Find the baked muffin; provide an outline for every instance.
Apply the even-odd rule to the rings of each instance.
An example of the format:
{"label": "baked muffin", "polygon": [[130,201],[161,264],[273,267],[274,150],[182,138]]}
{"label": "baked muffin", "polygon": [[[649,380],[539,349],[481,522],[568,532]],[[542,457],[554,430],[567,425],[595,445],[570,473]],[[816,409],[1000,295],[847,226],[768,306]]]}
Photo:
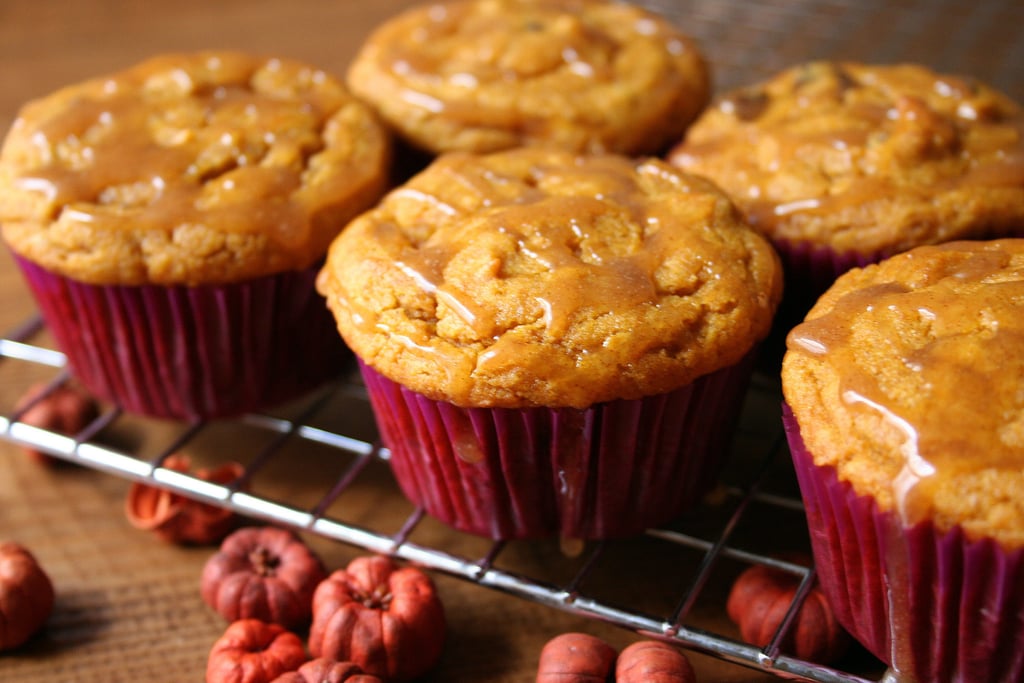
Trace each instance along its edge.
{"label": "baked muffin", "polygon": [[464,0],[414,7],[384,23],[369,36],[349,68],[347,81],[352,91],[371,103],[404,140],[432,154],[448,151],[490,152],[521,146],[554,145],[574,151],[637,154],[663,153],[708,102],[710,90],[708,70],[694,43],[663,18],[637,6],[605,0]]}
{"label": "baked muffin", "polygon": [[549,536],[592,538],[630,534],[670,519],[700,498],[717,475],[749,374],[749,358],[768,329],[780,294],[781,274],[772,248],[745,224],[726,197],[709,182],[681,174],[662,162],[607,155],[582,156],[554,149],[522,148],[488,155],[447,153],[345,228],[332,245],[317,285],[335,316],[340,333],[360,361],[384,442],[403,492],[432,515],[460,529],[497,538]]}
{"label": "baked muffin", "polygon": [[90,391],[131,411],[161,417],[194,418],[235,414],[274,403],[311,388],[340,367],[345,354],[313,284],[330,240],[347,221],[376,201],[385,190],[390,150],[388,134],[369,108],[355,99],[339,80],[301,63],[228,52],[162,55],[116,74],[72,85],[24,106],[0,150],[0,219],[3,237],[23,270],[44,318],[75,374]]}
{"label": "baked muffin", "polygon": [[754,226],[770,238],[782,257],[787,277],[787,298],[803,295],[806,304],[799,312],[799,319],[839,273],[921,245],[961,239],[981,239],[1020,235],[1024,225],[1023,114],[1017,103],[976,80],[936,73],[920,65],[878,65],[822,61],[796,65],[767,81],[722,95],[708,108],[669,155],[670,162],[684,170],[708,176],[728,192]]}
{"label": "baked muffin", "polygon": [[788,434],[807,514],[820,582],[844,627],[909,681],[1024,681],[1024,631],[1019,627],[1024,608],[1024,340],[1024,239],[1006,239],[925,246],[843,275],[790,334],[782,372]]}

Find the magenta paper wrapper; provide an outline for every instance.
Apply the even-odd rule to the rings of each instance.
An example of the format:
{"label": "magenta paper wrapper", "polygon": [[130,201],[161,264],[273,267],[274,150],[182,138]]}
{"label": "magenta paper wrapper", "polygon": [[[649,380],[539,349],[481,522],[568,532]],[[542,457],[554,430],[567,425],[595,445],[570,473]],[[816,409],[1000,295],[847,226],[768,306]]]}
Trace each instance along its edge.
{"label": "magenta paper wrapper", "polygon": [[[783,325],[800,322],[819,297],[828,289],[840,275],[856,267],[862,267],[879,262],[899,252],[892,249],[882,249],[864,253],[853,251],[838,252],[826,246],[775,238],[773,245],[780,257],[785,277],[785,293],[777,318],[783,321]],[[1016,230],[981,231],[975,236],[968,236],[963,239],[995,239],[1001,237],[1024,237],[1024,228]]]}
{"label": "magenta paper wrapper", "polygon": [[[856,267],[864,267],[881,261],[898,253],[892,250],[878,250],[866,253],[852,251],[838,252],[826,246],[775,238],[772,242],[783,266],[784,278],[784,294],[774,319],[771,332],[762,345],[762,358],[758,365],[765,371],[775,374],[786,350],[785,341],[788,332],[803,320],[821,295],[825,293],[840,275]],[[993,231],[981,233],[971,239],[995,239],[1001,237],[1023,237],[1023,229],[1007,231],[1003,234],[997,234]]]}
{"label": "magenta paper wrapper", "polygon": [[361,368],[384,444],[391,450],[391,467],[406,497],[436,518],[460,530],[497,539],[552,537],[579,539],[627,536],[668,521],[696,503],[715,483],[726,454],[750,373],[749,360],[734,367],[711,374],[677,391],[637,400],[612,401],[586,409],[556,408],[462,408],[414,393],[361,363]]}
{"label": "magenta paper wrapper", "polygon": [[783,265],[786,281],[786,290],[789,295],[798,295],[813,302],[832,285],[838,276],[855,267],[861,267],[878,262],[890,255],[888,252],[878,251],[865,254],[854,252],[837,252],[828,247],[806,243],[779,239],[772,242]]}
{"label": "magenta paper wrapper", "polygon": [[317,269],[284,273],[228,285],[190,287],[90,285],[55,274],[25,259],[14,256],[59,347],[67,356],[71,371],[88,391],[131,412],[155,417],[186,419],[224,417],[264,408],[308,391],[340,372],[346,353],[331,316],[313,287]]}
{"label": "magenta paper wrapper", "polygon": [[764,371],[775,374],[786,350],[785,340],[789,331],[803,320],[820,295],[830,287],[839,275],[855,267],[861,267],[882,260],[886,255],[881,252],[862,254],[851,252],[838,253],[826,247],[785,240],[774,240],[773,245],[783,265],[784,281],[783,297],[775,316],[771,332],[763,344],[762,356],[759,365]]}
{"label": "magenta paper wrapper", "polygon": [[868,649],[907,680],[917,683],[1010,683],[1024,681],[1024,549],[1006,550],[990,539],[969,541],[959,527],[943,533],[927,521],[906,528],[895,513],[881,511],[871,497],[857,495],[848,483],[839,481],[835,468],[815,465],[800,437],[798,424],[786,405],[783,419],[806,509],[816,567],[822,587],[841,624]]}

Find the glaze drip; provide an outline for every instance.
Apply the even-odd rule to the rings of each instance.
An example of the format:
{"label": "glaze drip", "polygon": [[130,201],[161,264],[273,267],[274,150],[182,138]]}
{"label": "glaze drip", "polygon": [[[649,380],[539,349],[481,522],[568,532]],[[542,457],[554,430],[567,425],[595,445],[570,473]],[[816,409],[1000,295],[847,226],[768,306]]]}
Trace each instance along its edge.
{"label": "glaze drip", "polygon": [[[333,246],[319,285],[330,306],[345,318],[340,327],[353,348],[367,342],[364,359],[384,358],[419,367],[416,378],[405,378],[420,391],[427,375],[443,380],[445,399],[458,405],[475,405],[474,392],[495,393],[486,400],[519,407],[524,394],[541,405],[584,408],[599,400],[639,396],[641,385],[669,390],[714,369],[718,363],[737,361],[765,331],[766,313],[774,309],[779,296],[778,263],[766,242],[744,224],[726,197],[706,180],[681,174],[660,161],[527,148],[490,155],[446,154],[343,231]],[[734,344],[723,341],[734,334],[744,341]],[[590,382],[602,385],[596,395]]]}
{"label": "glaze drip", "polygon": [[[1024,377],[1024,249],[1019,239],[992,243],[960,243],[924,248],[890,259],[890,263],[850,273],[849,280],[862,279],[863,285],[828,293],[808,317],[788,334],[789,351],[842,370],[836,390],[851,416],[853,429],[874,430],[883,443],[892,445],[895,455],[890,489],[885,496],[907,526],[935,514],[936,496],[949,495],[959,478],[992,472],[1020,470],[1024,463],[1024,396],[1019,378]],[[883,267],[895,269],[901,265],[916,266],[912,279],[887,281]],[[1018,381],[998,382],[996,377],[1016,377]]]}

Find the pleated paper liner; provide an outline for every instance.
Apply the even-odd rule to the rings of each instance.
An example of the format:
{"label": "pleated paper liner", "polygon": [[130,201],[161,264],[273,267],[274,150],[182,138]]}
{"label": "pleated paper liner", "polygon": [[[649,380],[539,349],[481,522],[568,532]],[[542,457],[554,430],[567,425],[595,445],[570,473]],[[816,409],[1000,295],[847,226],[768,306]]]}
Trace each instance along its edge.
{"label": "pleated paper liner", "polygon": [[779,255],[783,266],[784,288],[783,296],[773,321],[772,330],[763,344],[758,367],[768,373],[777,374],[785,349],[786,334],[795,326],[800,323],[817,300],[834,282],[837,277],[848,270],[877,262],[886,257],[882,252],[863,254],[852,252],[837,252],[827,247],[786,240],[774,240],[773,245]]}
{"label": "pleated paper liner", "polygon": [[465,532],[497,539],[548,537],[587,539],[626,536],[668,521],[695,505],[715,484],[728,450],[731,436],[750,375],[750,360],[746,359],[736,366],[718,371],[670,393],[633,400],[612,401],[584,409],[560,408],[465,408],[427,398],[397,384],[362,363],[361,368],[383,440],[391,451],[391,466],[404,495],[439,520]]}
{"label": "pleated paper liner", "polygon": [[86,284],[55,274],[21,257],[15,256],[59,349],[67,355],[71,371],[88,391],[131,412],[155,417],[185,419],[227,417],[271,406],[309,391],[339,373],[347,353],[324,304],[313,287],[317,268],[281,273],[232,284],[187,287],[150,285],[130,286]]}
{"label": "pleated paper liner", "polygon": [[841,624],[865,647],[905,679],[921,683],[977,683],[1024,681],[1024,549],[1007,549],[991,539],[969,540],[958,526],[942,532],[927,520],[906,528],[895,512],[880,510],[872,497],[858,495],[848,483],[839,480],[834,467],[817,466],[804,446],[793,414],[784,406],[784,422],[806,510],[817,571],[823,589]]}

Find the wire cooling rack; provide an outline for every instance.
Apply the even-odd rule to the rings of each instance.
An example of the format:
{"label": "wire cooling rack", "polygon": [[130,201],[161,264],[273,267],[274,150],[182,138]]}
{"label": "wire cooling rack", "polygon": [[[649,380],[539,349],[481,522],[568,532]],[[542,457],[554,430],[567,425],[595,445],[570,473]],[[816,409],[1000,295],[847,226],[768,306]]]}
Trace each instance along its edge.
{"label": "wire cooling rack", "polygon": [[[791,657],[781,647],[795,614],[816,579],[807,562],[782,560],[777,553],[780,538],[806,534],[800,501],[785,463],[785,449],[777,419],[758,421],[758,405],[745,411],[732,458],[748,465],[721,493],[721,500],[672,525],[652,530],[627,542],[631,553],[644,546],[644,556],[676,563],[685,554],[685,580],[654,600],[631,600],[625,605],[597,593],[595,576],[621,548],[616,540],[588,545],[556,582],[506,566],[511,544],[493,543],[481,553],[467,554],[442,545],[417,542],[417,530],[430,520],[415,508],[395,532],[340,519],[333,514],[342,495],[364,485],[365,476],[388,459],[388,452],[368,436],[320,427],[313,418],[337,399],[366,404],[358,379],[346,377],[305,399],[290,416],[248,415],[237,421],[239,427],[265,433],[267,442],[252,454],[240,480],[228,485],[212,484],[162,466],[167,456],[220,425],[185,424],[170,442],[153,454],[113,447],[99,437],[130,417],[112,406],[79,434],[69,437],[19,423],[17,413],[0,414],[0,437],[97,470],[166,489],[252,517],[286,525],[373,552],[383,553],[477,584],[587,618],[596,619],[783,678],[813,681],[877,682],[884,666],[857,661],[856,674]],[[1024,6],[1011,0],[967,4],[954,0],[908,0],[896,4],[881,0],[766,0],[756,3],[719,0],[636,0],[667,16],[697,39],[715,67],[716,87],[721,90],[758,81],[796,62],[810,58],[853,59],[875,62],[919,61],[941,71],[974,75],[1021,99],[1024,80],[1024,41],[1020,40]],[[724,597],[714,587],[725,573],[753,565],[773,566],[800,578],[800,587],[779,630],[765,648],[750,647],[724,628],[709,629],[701,618],[709,611],[723,613]],[[243,484],[274,465],[288,445],[297,442],[316,445],[343,456],[344,466],[309,503],[272,499],[249,492]],[[69,379],[63,355],[36,342],[43,331],[39,321],[32,318],[0,338],[0,363],[22,363],[50,370],[50,392]],[[747,404],[759,402],[778,415],[778,391],[771,381],[756,378]],[[646,582],[622,571],[635,571],[636,563],[611,563],[621,579],[640,586]],[[762,532],[777,519],[786,526],[786,534]]]}
{"label": "wire cooling rack", "polygon": [[[575,557],[568,578],[554,582],[501,566],[507,543],[493,541],[484,553],[472,556],[416,542],[415,531],[427,519],[422,509],[414,509],[396,533],[340,520],[331,514],[335,500],[356,487],[370,465],[388,460],[388,450],[373,441],[314,426],[312,418],[335,398],[367,404],[364,390],[355,375],[343,378],[302,400],[289,418],[255,413],[227,423],[266,433],[266,443],[250,459],[241,478],[227,485],[214,484],[163,466],[164,460],[212,427],[207,421],[183,424],[171,442],[154,454],[145,456],[106,445],[97,437],[128,417],[117,407],[108,408],[79,434],[68,436],[34,427],[18,420],[29,406],[0,417],[0,436],[9,441],[43,451],[65,460],[131,480],[170,490],[197,500],[230,509],[242,515],[295,528],[376,553],[382,553],[442,573],[587,618],[596,619],[734,663],[790,679],[814,681],[867,683],[874,680],[788,655],[780,647],[816,577],[808,562],[781,559],[768,550],[745,547],[742,529],[750,518],[779,513],[788,517],[787,535],[806,535],[801,504],[794,488],[784,493],[773,492],[775,472],[785,452],[778,420],[756,421],[747,409],[737,436],[736,460],[748,461],[752,474],[742,483],[722,487],[711,515],[705,509],[678,524],[651,530],[628,542],[633,553],[639,543],[650,547],[644,552],[665,562],[681,551],[690,554],[689,581],[656,607],[624,606],[591,593],[588,587],[597,567],[616,551],[616,541],[591,542]],[[694,623],[692,617],[709,609],[703,603],[719,601],[710,608],[724,613],[722,595],[708,597],[708,584],[729,563],[735,571],[757,563],[797,575],[801,583],[786,616],[771,642],[762,649]],[[302,504],[255,495],[243,486],[277,457],[287,443],[296,441],[327,448],[346,459],[341,474],[324,483],[315,502]],[[69,380],[64,354],[33,342],[44,330],[39,318],[31,318],[0,339],[0,362],[32,364],[51,371],[51,379],[38,400]],[[756,379],[748,404],[764,399],[777,409],[777,390],[767,379]],[[618,581],[635,578],[619,574]],[[708,526],[707,518],[719,520]]]}

